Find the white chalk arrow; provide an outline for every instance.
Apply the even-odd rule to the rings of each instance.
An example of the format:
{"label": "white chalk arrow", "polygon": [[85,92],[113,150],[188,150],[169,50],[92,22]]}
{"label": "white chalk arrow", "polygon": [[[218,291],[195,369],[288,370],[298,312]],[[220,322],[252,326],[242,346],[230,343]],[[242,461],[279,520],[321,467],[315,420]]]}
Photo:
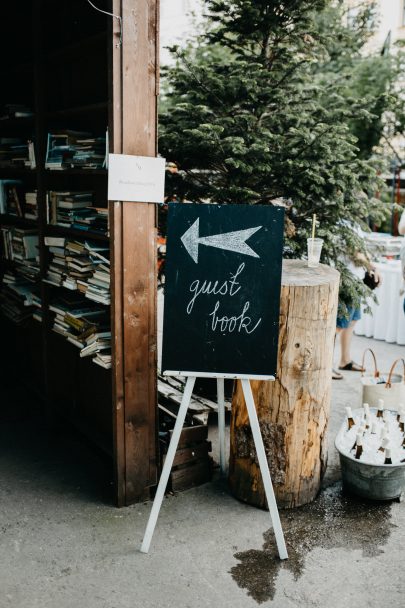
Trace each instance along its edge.
{"label": "white chalk arrow", "polygon": [[225,233],[204,237],[199,237],[199,218],[197,218],[190,228],[184,233],[181,239],[187,251],[195,263],[198,263],[198,251],[199,245],[209,246],[231,251],[254,257],[260,257],[245,241],[262,227],[261,226]]}

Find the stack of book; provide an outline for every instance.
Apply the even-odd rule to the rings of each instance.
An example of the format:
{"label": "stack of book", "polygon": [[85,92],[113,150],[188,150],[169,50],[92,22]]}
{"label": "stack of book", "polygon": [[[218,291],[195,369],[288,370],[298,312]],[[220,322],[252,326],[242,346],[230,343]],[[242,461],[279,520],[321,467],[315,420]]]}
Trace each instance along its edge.
{"label": "stack of book", "polygon": [[[54,330],[58,333],[65,335],[65,331],[68,327],[64,327],[65,323],[64,316],[68,313],[73,316],[78,316],[87,314],[91,316],[92,311],[94,311],[95,307],[87,303],[79,293],[61,292],[56,295],[58,296],[52,298],[49,306],[49,310],[55,313],[54,324]],[[103,307],[98,307],[95,314],[98,314],[104,312]]]}
{"label": "stack of book", "polygon": [[62,239],[63,243],[62,245],[52,245],[48,247],[49,254],[51,255],[46,275],[44,282],[57,286],[62,286],[63,280],[67,270],[67,266],[65,258],[65,250],[64,246],[65,242],[65,239]]}
{"label": "stack of book", "polygon": [[14,322],[20,324],[32,316],[35,309],[34,298],[39,298],[38,283],[40,270],[38,262],[38,233],[31,230],[13,227],[2,227],[1,232],[2,253],[5,259],[13,262],[13,268],[8,270],[3,274],[0,293],[0,308],[3,314]]}
{"label": "stack of book", "polygon": [[[49,309],[55,313],[52,330],[66,338],[71,343],[80,349],[80,357],[96,357],[103,356],[103,367],[111,367],[111,337],[110,322],[108,314],[105,308],[90,304],[83,300],[82,296],[60,296],[50,304]],[[110,357],[109,366],[107,363],[108,355]]]}
{"label": "stack of book", "polygon": [[48,223],[65,227],[72,228],[89,232],[94,232],[105,236],[109,236],[108,213],[108,208],[103,208],[93,207],[93,192],[89,191],[49,191],[47,194],[47,219]]}
{"label": "stack of book", "polygon": [[24,216],[26,219],[37,220],[38,218],[38,211],[37,194],[37,190],[25,193],[25,205]]}
{"label": "stack of book", "polygon": [[31,263],[38,260],[38,230],[35,228],[24,228],[5,226],[1,228],[3,256],[7,259],[13,261],[26,262]]}
{"label": "stack of book", "polygon": [[75,240],[63,240],[63,242],[49,246],[49,251],[52,256],[48,269],[45,282],[72,290],[78,290],[86,297],[96,302],[108,305],[110,301],[110,271],[108,255],[109,248],[86,241],[82,242]]}
{"label": "stack of book", "polygon": [[106,161],[106,137],[88,137],[84,138],[78,139],[75,148],[75,152],[71,161],[71,166],[73,167],[85,169],[95,169],[104,168]]}
{"label": "stack of book", "polygon": [[37,258],[34,260],[26,260],[20,261],[15,264],[18,274],[25,279],[31,283],[35,283],[39,280],[40,272],[39,262]]}
{"label": "stack of book", "polygon": [[110,270],[109,261],[94,257],[93,253],[93,261],[96,263],[93,275],[87,280],[87,287],[85,293],[86,297],[92,300],[106,305],[110,304]]}
{"label": "stack of book", "polygon": [[110,369],[112,365],[111,344],[111,342],[109,347],[99,351],[96,356],[93,360],[93,362],[105,368],[106,369]]}
{"label": "stack of book", "polygon": [[45,169],[57,170],[70,168],[71,166],[70,162],[75,152],[75,146],[78,138],[86,137],[89,134],[85,132],[67,130],[63,132],[48,133],[47,146],[45,165]]}
{"label": "stack of book", "polygon": [[15,274],[6,273],[3,277],[0,293],[0,309],[3,315],[15,323],[19,325],[28,319],[32,317],[36,309],[33,302],[34,294],[39,297],[38,286],[27,281]]}
{"label": "stack of book", "polygon": [[53,170],[60,170],[72,168],[97,169],[104,167],[106,163],[106,137],[93,137],[92,133],[68,130],[61,132],[48,133],[47,150],[45,168]]}
{"label": "stack of book", "polygon": [[[100,325],[94,333],[86,338],[86,343],[81,350],[80,357],[86,357],[91,356],[96,358],[102,353],[106,355],[111,357],[111,332],[107,323],[104,327]],[[110,361],[111,364],[111,358]]]}
{"label": "stack of book", "polygon": [[32,294],[32,303],[34,308],[33,311],[33,318],[41,323],[43,319],[42,305],[42,301],[39,290],[38,286],[38,291],[34,291]]}
{"label": "stack of book", "polygon": [[87,282],[92,276],[95,270],[95,266],[84,243],[68,240],[65,246],[65,255],[67,270],[62,284],[69,289],[78,289],[79,284],[87,286]]}
{"label": "stack of book", "polygon": [[35,158],[33,142],[29,140],[29,142],[21,138],[11,137],[0,137],[0,168],[11,168],[20,167],[35,168]]}
{"label": "stack of book", "polygon": [[22,192],[23,184],[21,180],[5,179],[0,181],[0,213],[5,214],[14,215],[19,217],[23,216],[22,196],[23,196]]}
{"label": "stack of book", "polygon": [[1,234],[2,252],[4,259],[14,262],[14,270],[18,276],[32,283],[38,282],[40,271],[38,249],[38,231],[34,229],[11,227],[6,226],[1,228]]}
{"label": "stack of book", "polygon": [[65,221],[71,221],[70,227],[86,232],[99,234],[105,236],[109,236],[108,209],[92,207],[84,209],[78,209],[65,215]]}
{"label": "stack of book", "polygon": [[85,216],[91,214],[91,208],[93,197],[93,192],[89,191],[49,191],[47,194],[47,220],[49,224],[59,225],[66,227],[72,227],[76,217]]}
{"label": "stack of book", "polygon": [[37,192],[36,191],[24,193],[23,182],[20,180],[5,179],[0,181],[0,214],[7,214],[34,220],[38,220]]}
{"label": "stack of book", "polygon": [[93,218],[89,223],[89,230],[105,236],[109,236],[109,215],[108,208],[93,207],[92,211],[95,214]]}
{"label": "stack of book", "polygon": [[86,279],[91,277],[94,271],[94,267],[90,260],[86,249],[82,243],[75,241],[67,241],[63,238],[63,246],[49,246],[49,251],[52,257],[48,267],[46,282],[59,286],[63,286],[71,290],[78,290],[77,281]]}

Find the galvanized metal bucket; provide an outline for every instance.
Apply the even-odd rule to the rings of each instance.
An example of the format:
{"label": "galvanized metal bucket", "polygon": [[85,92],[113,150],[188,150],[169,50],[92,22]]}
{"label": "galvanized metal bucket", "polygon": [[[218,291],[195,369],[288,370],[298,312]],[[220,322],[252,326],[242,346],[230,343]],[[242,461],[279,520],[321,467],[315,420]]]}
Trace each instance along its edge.
{"label": "galvanized metal bucket", "polygon": [[346,431],[346,422],[345,420],[335,439],[335,446],[339,454],[342,477],[342,482],[344,490],[364,498],[383,501],[388,500],[397,499],[401,500],[403,493],[405,496],[405,463],[394,464],[390,465],[377,465],[357,460],[349,454],[343,453],[340,444],[339,439]]}

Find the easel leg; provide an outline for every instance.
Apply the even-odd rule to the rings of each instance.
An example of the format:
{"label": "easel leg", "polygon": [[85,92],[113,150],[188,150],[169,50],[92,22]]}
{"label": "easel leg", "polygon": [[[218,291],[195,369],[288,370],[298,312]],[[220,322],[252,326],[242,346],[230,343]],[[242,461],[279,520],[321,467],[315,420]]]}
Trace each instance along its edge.
{"label": "easel leg", "polygon": [[195,377],[190,376],[187,380],[181,403],[164,464],[156,493],[140,551],[144,553],[148,553],[150,545],[160,510],[172,465],[179,441],[185,418],[190,401],[195,381]]}
{"label": "easel leg", "polygon": [[242,378],[241,382],[247,408],[256,450],[260,468],[271,519],[275,536],[280,559],[287,559],[288,555],[280,520],[269,469],[259,424],[255,405],[251,388],[250,381]]}
{"label": "easel leg", "polygon": [[226,470],[225,459],[225,409],[224,386],[224,378],[217,378],[217,391],[218,413],[218,427],[219,439],[220,461],[220,466],[221,474],[225,475]]}

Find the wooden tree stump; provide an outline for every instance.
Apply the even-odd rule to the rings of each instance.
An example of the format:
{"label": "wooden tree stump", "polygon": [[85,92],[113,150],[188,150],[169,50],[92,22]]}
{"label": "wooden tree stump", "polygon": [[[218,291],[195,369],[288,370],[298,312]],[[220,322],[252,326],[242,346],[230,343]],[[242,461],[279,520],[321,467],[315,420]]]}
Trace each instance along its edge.
{"label": "wooden tree stump", "polygon": [[[299,260],[285,260],[283,266],[280,313],[277,377],[276,382],[252,381],[252,388],[277,501],[280,508],[289,508],[305,504],[313,500],[318,492],[327,461],[327,447],[326,434],[330,409],[331,375],[337,308],[339,281],[339,272],[325,265],[319,265],[317,269],[308,268],[306,262]],[[237,382],[232,403],[229,480],[232,493],[239,499],[259,507],[267,508],[263,485],[240,382]]]}

